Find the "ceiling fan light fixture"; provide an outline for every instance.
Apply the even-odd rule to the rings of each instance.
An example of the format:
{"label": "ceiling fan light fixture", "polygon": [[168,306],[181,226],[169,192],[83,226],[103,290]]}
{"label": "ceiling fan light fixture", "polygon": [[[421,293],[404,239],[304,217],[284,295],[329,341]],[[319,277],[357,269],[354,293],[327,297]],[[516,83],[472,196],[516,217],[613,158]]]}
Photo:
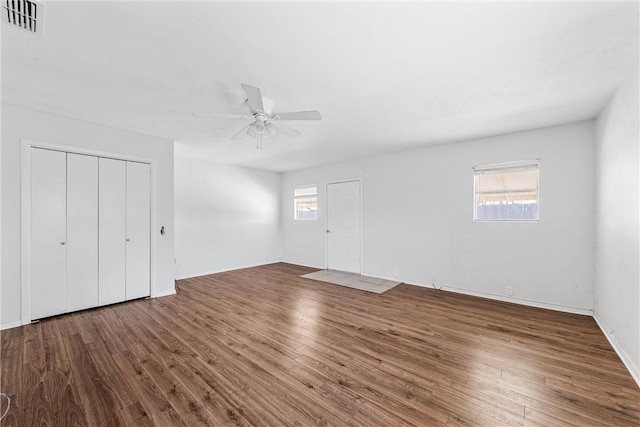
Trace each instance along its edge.
{"label": "ceiling fan light fixture", "polygon": [[260,113],[261,114],[255,114],[254,116],[255,120],[252,126],[253,127],[256,134],[264,134],[266,129],[265,115]]}
{"label": "ceiling fan light fixture", "polygon": [[270,138],[281,134],[288,137],[295,137],[300,135],[300,132],[279,122],[281,120],[287,121],[296,120],[321,120],[321,114],[317,111],[304,111],[288,112],[276,114],[273,113],[273,100],[263,96],[260,88],[255,86],[242,83],[241,86],[246,96],[245,102],[249,108],[250,115],[203,113],[192,113],[196,116],[209,116],[227,118],[236,118],[254,120],[246,125],[230,138],[233,140],[241,139],[246,135],[257,139],[257,148],[262,149],[262,139]]}
{"label": "ceiling fan light fixture", "polygon": [[254,129],[257,134],[263,134],[265,131],[266,130],[265,125],[264,123],[260,121],[256,121],[256,122],[254,125]]}
{"label": "ceiling fan light fixture", "polygon": [[277,134],[277,130],[273,124],[269,122],[265,124],[266,130],[266,131],[264,135],[265,138],[269,138],[274,136]]}

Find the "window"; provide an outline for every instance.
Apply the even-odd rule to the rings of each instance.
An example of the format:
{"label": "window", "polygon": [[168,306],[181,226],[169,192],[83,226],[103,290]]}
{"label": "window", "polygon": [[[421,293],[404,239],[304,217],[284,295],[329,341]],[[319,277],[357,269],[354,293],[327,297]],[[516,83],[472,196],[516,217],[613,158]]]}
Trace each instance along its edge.
{"label": "window", "polygon": [[539,161],[522,161],[493,165],[474,167],[474,212],[476,221],[537,221],[539,217],[538,201],[539,183]]}
{"label": "window", "polygon": [[311,186],[303,186],[295,188],[294,193],[294,220],[317,220],[317,187],[313,185]]}

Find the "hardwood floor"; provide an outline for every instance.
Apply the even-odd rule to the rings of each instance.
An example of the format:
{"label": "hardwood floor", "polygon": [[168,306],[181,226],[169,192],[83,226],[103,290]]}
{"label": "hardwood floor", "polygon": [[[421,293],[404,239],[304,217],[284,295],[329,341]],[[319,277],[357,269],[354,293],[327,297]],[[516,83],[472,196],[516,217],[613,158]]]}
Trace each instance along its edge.
{"label": "hardwood floor", "polygon": [[381,295],[297,277],[314,270],[287,264],[276,264],[179,281],[179,295],[136,301],[54,318],[20,328],[2,331],[1,389],[12,397],[12,407],[2,426],[94,426],[301,425],[427,426],[510,425],[640,425],[640,391],[591,317],[547,311],[402,284]]}

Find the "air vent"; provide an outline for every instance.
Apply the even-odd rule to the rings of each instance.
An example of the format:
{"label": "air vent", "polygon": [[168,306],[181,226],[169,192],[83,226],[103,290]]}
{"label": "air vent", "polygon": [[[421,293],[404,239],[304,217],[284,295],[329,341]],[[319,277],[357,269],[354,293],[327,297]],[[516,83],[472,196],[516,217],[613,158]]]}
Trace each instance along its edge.
{"label": "air vent", "polygon": [[32,0],[2,0],[2,9],[3,21],[8,24],[41,36],[43,34],[44,24],[45,4]]}

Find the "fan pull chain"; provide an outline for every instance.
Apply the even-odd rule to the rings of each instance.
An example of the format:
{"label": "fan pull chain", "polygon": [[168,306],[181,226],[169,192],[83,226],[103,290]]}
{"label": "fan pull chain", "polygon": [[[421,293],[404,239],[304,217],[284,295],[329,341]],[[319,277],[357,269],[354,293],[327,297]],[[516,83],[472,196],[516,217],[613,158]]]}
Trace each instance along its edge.
{"label": "fan pull chain", "polygon": [[262,150],[263,148],[262,138],[262,134],[258,134],[257,137],[257,149]]}

